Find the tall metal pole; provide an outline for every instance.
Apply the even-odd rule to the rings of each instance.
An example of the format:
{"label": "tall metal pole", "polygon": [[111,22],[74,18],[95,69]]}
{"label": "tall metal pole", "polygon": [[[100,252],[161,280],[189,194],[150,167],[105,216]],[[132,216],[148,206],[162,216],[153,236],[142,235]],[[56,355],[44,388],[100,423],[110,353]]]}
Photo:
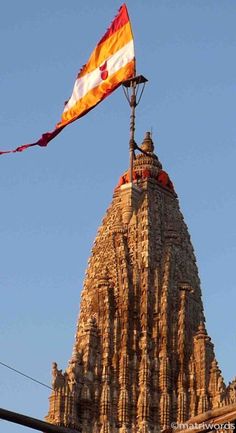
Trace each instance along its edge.
{"label": "tall metal pole", "polygon": [[[127,100],[131,108],[130,121],[130,130],[129,153],[130,158],[129,173],[129,180],[131,184],[133,181],[133,170],[134,152],[137,147],[134,139],[135,127],[135,107],[139,104],[144,88],[145,84],[147,80],[144,76],[140,75],[132,78],[123,82],[123,89]],[[140,83],[144,85],[137,101],[137,95]],[[130,88],[130,94],[128,93]]]}
{"label": "tall metal pole", "polygon": [[0,408],[0,419],[6,420],[15,423],[28,427],[32,429],[40,431],[46,433],[78,433],[78,430],[76,430],[64,427],[51,424],[25,415],[10,411]]}
{"label": "tall metal pole", "polygon": [[130,181],[132,184],[133,180],[133,163],[134,157],[135,143],[134,139],[135,127],[135,109],[137,104],[136,101],[136,83],[134,80],[131,84],[131,89],[132,89],[130,101],[131,112],[130,119],[130,139],[129,143],[130,157]]}

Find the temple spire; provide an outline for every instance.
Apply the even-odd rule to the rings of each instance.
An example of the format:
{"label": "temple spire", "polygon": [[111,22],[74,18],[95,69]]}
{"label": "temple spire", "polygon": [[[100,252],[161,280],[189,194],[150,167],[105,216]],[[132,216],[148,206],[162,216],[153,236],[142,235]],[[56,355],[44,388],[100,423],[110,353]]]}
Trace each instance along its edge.
{"label": "temple spire", "polygon": [[188,230],[179,207],[178,199],[169,175],[163,170],[162,165],[154,151],[154,146],[150,133],[147,132],[133,163],[133,185],[125,171],[114,191],[112,202],[103,219],[93,246],[82,293],[80,311],[73,354],[65,374],[53,364],[53,389],[47,421],[73,427],[82,433],[157,433],[164,429],[170,429],[172,422],[183,423],[192,417],[236,401],[235,381],[226,389],[215,355],[213,343],[207,333],[203,308],[200,283],[196,261]]}

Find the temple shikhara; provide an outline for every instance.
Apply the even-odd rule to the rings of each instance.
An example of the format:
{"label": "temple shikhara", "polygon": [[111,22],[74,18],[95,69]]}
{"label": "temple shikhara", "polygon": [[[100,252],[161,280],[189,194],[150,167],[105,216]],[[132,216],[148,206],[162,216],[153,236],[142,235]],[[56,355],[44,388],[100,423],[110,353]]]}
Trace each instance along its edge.
{"label": "temple shikhara", "polygon": [[183,423],[188,420],[236,420],[236,379],[226,386],[215,356],[213,343],[207,332],[196,260],[187,227],[180,209],[178,198],[168,174],[164,170],[155,152],[151,134],[147,133],[141,146],[141,151],[133,161],[132,183],[129,171],[123,174],[114,190],[113,199],[103,219],[94,242],[85,278],[73,352],[67,368],[64,373],[53,363],[53,390],[50,397],[50,406],[46,420],[51,423],[71,427],[82,433],[157,433],[164,430],[173,431],[173,423]]}
{"label": "temple shikhara", "polygon": [[[15,149],[0,151],[0,155],[18,153],[35,146],[45,147],[68,125],[85,115],[122,85],[131,110],[129,147],[130,163],[127,171],[123,173],[115,186],[111,203],[105,214],[93,245],[85,278],[72,356],[64,373],[54,361],[52,368],[52,388],[46,422],[0,408],[0,418],[48,433],[123,433],[203,433],[213,432],[236,433],[236,377],[226,386],[217,362],[213,344],[207,331],[196,259],[187,226],[180,209],[178,197],[170,176],[162,165],[156,153],[151,133],[147,132],[140,147],[135,141],[135,110],[141,99],[147,80],[143,75],[136,75],[136,61],[133,34],[127,8],[124,3],[103,36],[96,45],[87,62],[77,74],[71,97],[66,101],[61,118],[53,130],[45,133],[36,142],[19,146]],[[6,367],[44,386],[48,386],[1,362]],[[94,17],[89,25],[95,25]]]}

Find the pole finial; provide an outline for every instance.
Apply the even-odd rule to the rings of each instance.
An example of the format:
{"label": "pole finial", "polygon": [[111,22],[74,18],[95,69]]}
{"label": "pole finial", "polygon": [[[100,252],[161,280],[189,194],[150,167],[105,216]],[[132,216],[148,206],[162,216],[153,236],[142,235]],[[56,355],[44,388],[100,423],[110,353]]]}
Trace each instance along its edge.
{"label": "pole finial", "polygon": [[153,153],[154,151],[154,146],[153,141],[151,136],[151,132],[146,132],[146,134],[143,141],[141,146],[140,146],[142,150],[148,153]]}

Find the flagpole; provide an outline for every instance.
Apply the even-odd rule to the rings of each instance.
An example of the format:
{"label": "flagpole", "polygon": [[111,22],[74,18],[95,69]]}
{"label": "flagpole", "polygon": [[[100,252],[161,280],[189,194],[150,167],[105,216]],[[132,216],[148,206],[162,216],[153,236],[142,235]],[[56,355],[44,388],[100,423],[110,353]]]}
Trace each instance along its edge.
{"label": "flagpole", "polygon": [[[129,181],[132,186],[133,180],[133,173],[134,155],[135,149],[138,149],[137,145],[135,141],[135,110],[141,99],[143,92],[145,84],[148,80],[144,76],[140,75],[132,78],[123,82],[123,87],[124,93],[129,104],[131,109],[130,118],[130,129],[129,152]],[[141,83],[142,89],[140,93],[139,92],[139,87]],[[137,99],[137,94],[139,93],[138,100]]]}
{"label": "flagpole", "polygon": [[135,93],[136,87],[136,82],[134,81],[132,82],[131,83],[131,90],[130,105],[131,109],[130,122],[130,136],[129,147],[130,159],[129,178],[131,185],[133,182],[133,166],[134,158],[135,142],[134,138],[135,130],[135,109],[137,104],[136,103],[136,91]]}

